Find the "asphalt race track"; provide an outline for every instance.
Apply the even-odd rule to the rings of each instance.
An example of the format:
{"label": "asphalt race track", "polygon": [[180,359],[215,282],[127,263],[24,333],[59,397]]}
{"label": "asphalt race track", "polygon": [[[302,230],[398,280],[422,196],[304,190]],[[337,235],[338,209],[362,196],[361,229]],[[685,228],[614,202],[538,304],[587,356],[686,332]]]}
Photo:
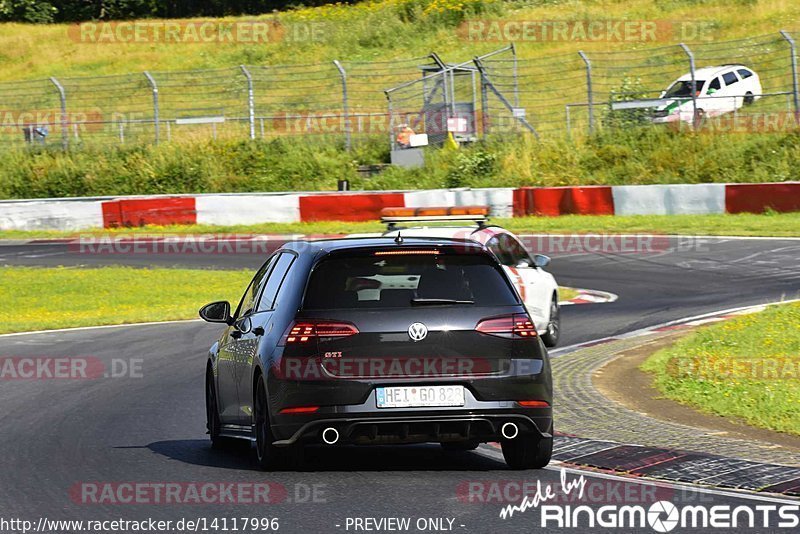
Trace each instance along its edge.
{"label": "asphalt race track", "polygon": [[[411,518],[409,531],[500,532],[529,532],[540,529],[540,511],[537,507],[501,520],[502,507],[520,502],[519,484],[551,484],[560,493],[558,465],[543,471],[510,472],[490,445],[469,453],[445,453],[437,446],[355,448],[311,448],[303,466],[270,473],[259,472],[247,451],[211,451],[205,435],[203,380],[206,352],[220,328],[200,321],[167,324],[89,329],[0,337],[0,357],[82,357],[97,364],[96,379],[10,380],[1,385],[2,427],[0,438],[0,500],[3,518],[66,520],[158,519],[279,518],[281,532],[340,532],[391,531],[366,522],[357,530],[355,518]],[[554,253],[551,270],[562,285],[605,290],[620,295],[616,303],[563,307],[562,347],[702,313],[800,296],[800,239],[719,239],[683,243],[681,249],[650,253]],[[554,497],[552,504],[641,505],[646,509],[661,499],[679,505],[777,505],[797,500],[701,488],[687,488],[585,472],[586,491],[583,500],[573,500],[578,490]],[[1,265],[96,265],[115,264],[254,269],[263,259],[254,255],[89,255],[72,252],[64,244],[0,245]],[[187,490],[202,484],[244,483],[235,504],[193,504]],[[269,483],[268,502],[253,504],[246,489]],[[563,531],[656,532],[648,523],[642,528],[570,528]],[[151,487],[129,503],[121,488],[128,482]],[[182,490],[169,496],[151,493],[160,483],[176,483]],[[427,522],[418,530],[417,519],[444,518],[443,523]],[[566,472],[566,482],[577,481],[582,473]],[[763,529],[725,529],[744,532],[767,531]],[[74,526],[56,532],[78,531]]]}

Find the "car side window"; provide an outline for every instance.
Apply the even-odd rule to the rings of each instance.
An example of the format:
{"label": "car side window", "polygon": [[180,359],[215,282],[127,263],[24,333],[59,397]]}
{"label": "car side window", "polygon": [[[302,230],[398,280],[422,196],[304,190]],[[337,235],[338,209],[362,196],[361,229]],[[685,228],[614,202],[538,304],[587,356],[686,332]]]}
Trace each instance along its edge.
{"label": "car side window", "polygon": [[290,268],[295,259],[295,255],[290,253],[282,253],[275,262],[275,266],[267,281],[261,294],[257,308],[259,312],[273,309],[278,293]]}
{"label": "car side window", "polygon": [[237,319],[249,314],[253,311],[256,299],[265,279],[268,275],[273,265],[275,264],[276,256],[273,256],[260,268],[250,283],[241,300],[233,317]]}
{"label": "car side window", "polygon": [[511,265],[511,260],[510,255],[504,246],[503,242],[501,240],[502,235],[492,237],[487,243],[487,247],[497,258],[500,263],[504,265]]}
{"label": "car side window", "polygon": [[746,69],[738,69],[737,72],[741,78],[743,80],[752,76],[753,74],[752,72]]}
{"label": "car side window", "polygon": [[517,239],[512,236],[504,233],[501,237],[501,242],[504,242],[504,247],[508,252],[510,263],[507,265],[516,266],[523,262],[527,262],[530,266],[532,263],[528,253]]}
{"label": "car side window", "polygon": [[739,81],[735,73],[733,72],[728,72],[723,74],[723,78],[727,86],[733,85]]}
{"label": "car side window", "polygon": [[717,77],[709,84],[709,88],[708,92],[710,93],[712,90],[716,91],[721,89],[721,81],[719,77]]}

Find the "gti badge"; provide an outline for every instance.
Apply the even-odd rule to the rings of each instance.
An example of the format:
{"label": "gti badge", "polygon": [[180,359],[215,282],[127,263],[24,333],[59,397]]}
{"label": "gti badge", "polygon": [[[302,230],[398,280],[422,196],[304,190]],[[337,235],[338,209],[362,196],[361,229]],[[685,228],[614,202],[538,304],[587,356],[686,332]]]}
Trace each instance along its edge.
{"label": "gti badge", "polygon": [[408,334],[411,340],[416,342],[424,339],[427,335],[428,331],[426,326],[423,323],[417,322],[410,325],[408,329]]}

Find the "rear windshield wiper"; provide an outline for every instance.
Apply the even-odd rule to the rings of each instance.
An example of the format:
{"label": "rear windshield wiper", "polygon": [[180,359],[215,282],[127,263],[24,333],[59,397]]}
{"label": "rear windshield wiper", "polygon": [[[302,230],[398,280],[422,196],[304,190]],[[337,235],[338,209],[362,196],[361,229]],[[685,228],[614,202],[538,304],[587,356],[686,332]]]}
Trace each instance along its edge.
{"label": "rear windshield wiper", "polygon": [[411,305],[441,305],[462,304],[469,305],[474,304],[474,300],[461,300],[451,299],[429,298],[415,298],[411,299]]}

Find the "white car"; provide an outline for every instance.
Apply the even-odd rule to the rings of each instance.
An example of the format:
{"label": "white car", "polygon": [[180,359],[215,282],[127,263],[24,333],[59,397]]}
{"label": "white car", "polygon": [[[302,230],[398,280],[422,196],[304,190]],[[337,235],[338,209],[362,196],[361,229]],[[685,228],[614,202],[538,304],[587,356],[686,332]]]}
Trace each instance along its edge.
{"label": "white car", "polygon": [[711,117],[733,112],[761,98],[762,88],[759,76],[750,68],[737,64],[702,68],[695,71],[695,81],[697,114],[695,118],[692,96],[692,79],[691,74],[682,75],[661,94],[660,99],[669,101],[656,108],[652,121],[656,123],[665,123],[682,121],[692,123],[696,118]]}
{"label": "white car", "polygon": [[[500,227],[486,224],[488,208],[482,206],[449,208],[385,208],[382,213],[382,221],[389,225],[389,230],[382,235],[389,237],[403,236],[460,239],[471,240],[485,245],[497,258],[509,275],[525,305],[543,342],[550,348],[557,344],[560,332],[560,314],[557,283],[554,277],[543,269],[550,263],[550,257],[540,254],[530,255],[516,235]],[[457,225],[442,225],[420,226],[420,222],[461,223]]]}

